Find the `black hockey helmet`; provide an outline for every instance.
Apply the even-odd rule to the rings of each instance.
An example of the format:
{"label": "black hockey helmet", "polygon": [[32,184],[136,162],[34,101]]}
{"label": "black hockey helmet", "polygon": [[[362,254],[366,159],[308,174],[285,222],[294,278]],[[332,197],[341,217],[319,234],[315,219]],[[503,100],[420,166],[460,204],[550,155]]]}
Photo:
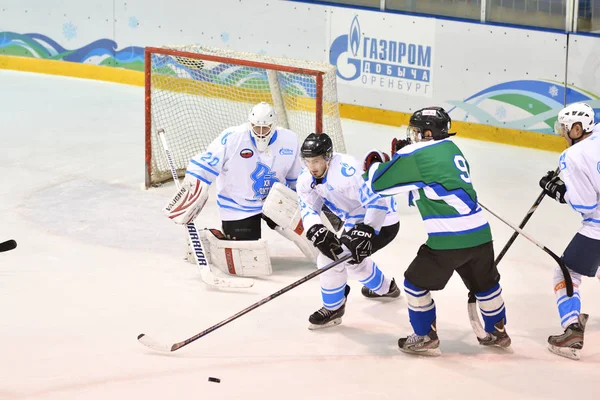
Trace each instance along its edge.
{"label": "black hockey helmet", "polygon": [[325,133],[310,133],[306,138],[303,143],[301,147],[301,157],[304,158],[323,156],[325,160],[329,160],[333,154],[333,144],[331,138]]}
{"label": "black hockey helmet", "polygon": [[451,126],[451,119],[447,112],[442,107],[432,107],[434,106],[421,109],[415,112],[411,117],[409,123],[409,135],[410,137],[411,127],[415,135],[411,139],[414,141],[425,140],[423,133],[427,130],[432,131],[432,140],[442,140],[456,134],[454,133],[448,133]]}

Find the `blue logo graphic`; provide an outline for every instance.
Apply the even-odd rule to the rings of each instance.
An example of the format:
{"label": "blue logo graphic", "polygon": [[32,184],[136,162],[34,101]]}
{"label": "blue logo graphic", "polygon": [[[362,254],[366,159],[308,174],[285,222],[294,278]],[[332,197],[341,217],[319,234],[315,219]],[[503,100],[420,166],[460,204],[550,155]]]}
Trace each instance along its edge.
{"label": "blue logo graphic", "polygon": [[355,174],[356,170],[355,168],[351,166],[346,163],[342,163],[341,166],[342,166],[342,170],[341,171],[344,176],[349,177],[353,176]]}
{"label": "blue logo graphic", "polygon": [[333,40],[330,50],[330,63],[337,66],[337,75],[342,79],[348,81],[358,80],[364,85],[389,90],[425,94],[431,90],[432,46],[401,41],[394,37],[386,38],[367,37],[362,34],[358,16],[355,15],[350,25],[349,34],[341,35]]}
{"label": "blue logo graphic", "polygon": [[598,172],[600,173],[600,162],[598,162],[597,167]]}
{"label": "blue logo graphic", "polygon": [[282,148],[279,150],[279,154],[282,155],[293,155],[293,150],[288,148]]}
{"label": "blue logo graphic", "polygon": [[221,138],[221,142],[224,146],[227,142],[228,135],[229,137],[233,132],[228,132]]}
{"label": "blue logo graphic", "polygon": [[251,173],[251,178],[254,182],[252,187],[255,194],[254,197],[257,199],[262,199],[266,198],[269,193],[270,189],[275,182],[279,182],[275,172],[271,171],[269,167],[261,163],[258,163],[256,169]]}
{"label": "blue logo graphic", "polygon": [[566,152],[563,152],[560,157],[559,160],[559,166],[561,171],[566,169],[567,167],[565,159],[566,159]]}

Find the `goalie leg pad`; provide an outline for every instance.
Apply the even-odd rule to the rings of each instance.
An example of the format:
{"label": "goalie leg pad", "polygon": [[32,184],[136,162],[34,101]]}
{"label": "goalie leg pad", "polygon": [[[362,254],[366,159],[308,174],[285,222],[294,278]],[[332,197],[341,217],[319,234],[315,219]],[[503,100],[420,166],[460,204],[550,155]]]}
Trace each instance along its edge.
{"label": "goalie leg pad", "polygon": [[200,212],[208,199],[208,191],[209,187],[205,182],[186,175],[179,189],[163,209],[163,213],[177,224],[187,224],[192,222]]}
{"label": "goalie leg pad", "polygon": [[199,235],[205,250],[206,256],[210,261],[211,265],[226,273],[231,275],[253,277],[271,275],[272,271],[271,263],[266,241],[262,239],[250,241],[230,240],[223,240],[224,236],[218,229],[206,229],[199,231]]}
{"label": "goalie leg pad", "polygon": [[272,187],[263,205],[263,214],[274,222],[278,226],[274,229],[283,236],[297,245],[297,246],[309,260],[315,262],[318,254],[318,250],[313,245],[306,237],[306,233],[302,224],[300,209],[298,203],[298,198],[297,193],[277,181]]}

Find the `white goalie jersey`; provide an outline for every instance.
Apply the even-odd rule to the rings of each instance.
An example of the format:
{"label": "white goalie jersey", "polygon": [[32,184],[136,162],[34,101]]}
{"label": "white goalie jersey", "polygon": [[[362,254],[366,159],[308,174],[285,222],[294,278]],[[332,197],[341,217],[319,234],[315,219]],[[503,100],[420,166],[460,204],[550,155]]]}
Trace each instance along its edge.
{"label": "white goalie jersey", "polygon": [[562,153],[559,163],[562,178],[567,188],[565,198],[572,208],[583,216],[583,224],[578,233],[593,239],[600,240],[600,124],[597,124],[594,129],[592,135],[586,139],[574,145]]}
{"label": "white goalie jersey", "polygon": [[299,156],[299,140],[295,133],[287,129],[278,127],[272,136],[267,150],[263,152],[258,152],[248,123],[229,128],[223,131],[208,147],[206,151],[192,158],[187,167],[186,174],[202,181],[209,185],[216,181],[217,201],[223,221],[241,220],[262,212],[263,203],[274,183],[279,182],[294,189],[301,167],[301,162]]}
{"label": "white goalie jersey", "polygon": [[315,179],[307,169],[303,170],[298,179],[297,192],[299,197],[300,209],[305,231],[316,224],[322,223],[319,213],[324,204],[343,221],[345,230],[351,229],[355,225],[362,222],[374,228],[376,234],[384,226],[393,225],[399,221],[396,208],[396,202],[392,196],[384,198],[372,192],[368,187],[362,177],[362,168],[354,158],[348,155],[338,153],[334,153],[326,174],[321,183],[317,184]]}

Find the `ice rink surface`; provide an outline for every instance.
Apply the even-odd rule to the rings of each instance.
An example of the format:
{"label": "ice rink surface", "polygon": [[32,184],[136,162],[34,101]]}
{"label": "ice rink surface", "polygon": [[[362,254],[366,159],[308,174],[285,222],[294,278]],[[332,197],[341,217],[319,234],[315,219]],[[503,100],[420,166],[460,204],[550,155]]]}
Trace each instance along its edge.
{"label": "ice rink surface", "polygon": [[[162,216],[161,208],[173,191],[172,184],[146,191],[140,188],[144,178],[143,88],[92,81],[5,71],[0,71],[0,173],[0,241],[16,239],[19,247],[0,256],[0,399],[527,399],[597,399],[600,374],[600,282],[586,277],[581,288],[583,311],[591,314],[581,361],[573,361],[551,354],[546,348],[547,335],[561,333],[552,286],[554,260],[522,237],[518,239],[499,266],[514,354],[478,346],[466,314],[467,291],[456,274],[443,292],[435,292],[442,357],[436,358],[411,357],[398,351],[397,338],[411,332],[405,298],[385,302],[362,298],[358,282],[350,281],[352,290],[341,326],[320,331],[308,331],[308,316],[321,306],[318,279],[312,280],[173,354],[159,354],[140,345],[135,338],[142,332],[166,343],[182,341],[315,270],[295,246],[263,226],[273,254],[273,276],[258,280],[252,289],[220,291],[204,285],[195,266],[184,262],[185,231]],[[538,179],[557,165],[558,154],[459,138],[454,139],[471,164],[472,178],[481,203],[517,225],[539,194]],[[417,210],[407,207],[406,197],[398,196],[401,228],[394,242],[373,256],[384,272],[403,282],[403,273],[426,236]],[[557,254],[562,252],[580,225],[580,216],[569,208],[546,198],[525,229]],[[392,136],[405,134],[397,128],[343,120],[344,134],[349,153],[361,158],[372,146],[388,151]],[[219,227],[218,213],[213,194],[198,221],[199,227]],[[513,231],[488,213],[498,253]],[[221,383],[208,382],[208,377],[221,378]]]}

